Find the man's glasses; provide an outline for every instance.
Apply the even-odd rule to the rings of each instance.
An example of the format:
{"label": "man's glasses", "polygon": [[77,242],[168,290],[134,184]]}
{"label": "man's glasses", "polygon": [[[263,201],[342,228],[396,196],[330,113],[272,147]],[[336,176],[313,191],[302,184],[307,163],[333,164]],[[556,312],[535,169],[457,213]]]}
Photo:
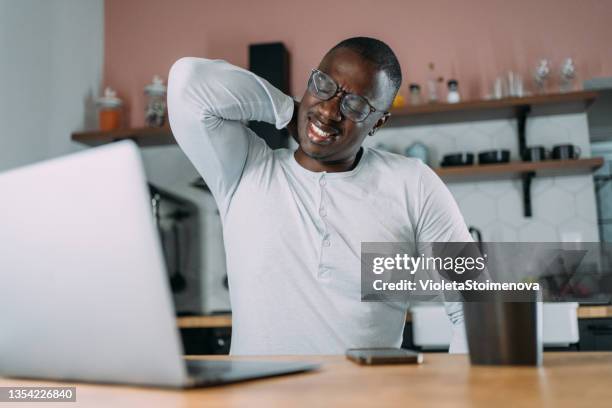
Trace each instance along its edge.
{"label": "man's glasses", "polygon": [[318,99],[325,101],[329,100],[340,93],[342,97],[340,105],[340,109],[343,115],[354,122],[362,122],[373,112],[377,111],[365,98],[359,95],[348,93],[340,88],[333,78],[317,69],[313,69],[308,82],[308,89],[310,93]]}

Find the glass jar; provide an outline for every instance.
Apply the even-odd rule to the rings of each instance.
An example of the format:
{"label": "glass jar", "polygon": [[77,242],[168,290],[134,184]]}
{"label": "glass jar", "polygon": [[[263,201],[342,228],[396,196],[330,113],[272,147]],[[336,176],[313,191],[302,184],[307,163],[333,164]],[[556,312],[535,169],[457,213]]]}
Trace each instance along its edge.
{"label": "glass jar", "polygon": [[450,79],[447,83],[448,88],[447,97],[447,102],[450,103],[456,103],[460,102],[460,96],[458,88],[458,81],[453,79]]}
{"label": "glass jar", "polygon": [[159,76],[155,75],[151,84],[147,85],[145,88],[145,94],[147,98],[147,103],[145,109],[145,122],[148,127],[161,127],[165,124],[166,108],[166,87],[163,83],[163,79]]}
{"label": "glass jar", "polygon": [[575,86],[576,70],[575,65],[572,58],[567,58],[563,63],[560,70],[560,92],[569,92],[573,90]]}
{"label": "glass jar", "polygon": [[538,62],[535,72],[534,77],[536,88],[536,92],[542,94],[546,92],[548,87],[548,83],[550,76],[550,63],[547,59],[543,59]]}
{"label": "glass jar", "polygon": [[116,92],[110,87],[105,87],[104,96],[97,99],[96,104],[98,108],[99,126],[100,130],[107,131],[115,130],[121,128],[122,120],[122,108],[123,102],[116,96]]}

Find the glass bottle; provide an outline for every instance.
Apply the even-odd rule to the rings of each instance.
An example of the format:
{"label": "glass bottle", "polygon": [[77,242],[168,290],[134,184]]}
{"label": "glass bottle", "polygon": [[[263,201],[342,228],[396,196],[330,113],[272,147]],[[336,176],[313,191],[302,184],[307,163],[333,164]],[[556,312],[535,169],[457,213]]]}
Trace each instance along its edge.
{"label": "glass bottle", "polygon": [[428,76],[427,84],[428,92],[428,102],[433,103],[438,102],[438,94],[437,89],[438,85],[437,83],[437,79],[435,75],[435,67],[434,63],[429,63],[428,66],[429,71]]}
{"label": "glass bottle", "polygon": [[409,100],[411,105],[418,105],[422,103],[420,85],[419,85],[415,83],[411,83],[409,86]]}

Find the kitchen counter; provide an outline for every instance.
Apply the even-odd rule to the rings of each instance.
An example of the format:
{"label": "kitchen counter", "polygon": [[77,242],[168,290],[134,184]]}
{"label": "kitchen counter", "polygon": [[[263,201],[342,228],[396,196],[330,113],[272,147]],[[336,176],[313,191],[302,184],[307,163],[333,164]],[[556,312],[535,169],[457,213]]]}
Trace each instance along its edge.
{"label": "kitchen counter", "polygon": [[612,306],[580,306],[577,313],[579,319],[594,318],[612,318]]}
{"label": "kitchen counter", "polygon": [[[252,357],[243,359],[306,361],[320,362],[323,366],[316,372],[267,379],[213,388],[181,391],[107,385],[75,384],[77,388],[77,403],[66,403],[65,407],[184,407],[207,406],[251,407],[290,406],[381,406],[484,407],[527,407],[544,406],[557,408],[582,406],[595,407],[609,407],[612,400],[612,353],[545,353],[543,367],[482,367],[470,366],[467,355],[426,354],[423,366],[409,365],[367,367],[355,365],[341,356],[283,357]],[[31,381],[0,378],[0,386],[66,386],[71,384],[65,383]],[[240,359],[236,357],[192,357],[193,358]]]}
{"label": "kitchen counter", "polygon": [[[231,314],[218,314],[220,315],[197,316],[181,317],[177,319],[178,326],[183,329],[194,328],[208,328],[231,327]],[[612,306],[580,306],[578,309],[578,319],[593,318],[608,318],[612,317]],[[411,319],[410,312],[407,316],[407,322]]]}

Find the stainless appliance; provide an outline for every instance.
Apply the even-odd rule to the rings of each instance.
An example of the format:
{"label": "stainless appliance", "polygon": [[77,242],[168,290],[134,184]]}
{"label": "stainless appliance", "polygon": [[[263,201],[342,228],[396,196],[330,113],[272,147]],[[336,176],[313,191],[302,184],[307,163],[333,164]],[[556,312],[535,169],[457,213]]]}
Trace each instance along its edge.
{"label": "stainless appliance", "polygon": [[188,199],[149,184],[149,188],[151,196],[152,213],[162,246],[163,253],[177,314],[199,314],[201,311],[202,295],[200,287],[201,275],[201,254],[200,245],[201,237],[199,208]]}
{"label": "stainless appliance", "polygon": [[603,242],[612,242],[612,142],[596,142],[591,145],[592,155],[603,157],[605,161],[603,166],[598,169],[594,175],[594,179],[600,239]]}
{"label": "stainless appliance", "polygon": [[610,112],[612,108],[612,77],[599,77],[589,79],[583,82],[583,86],[586,91],[598,91],[598,96],[587,111],[590,138],[592,142],[610,141],[612,138],[612,116]]}
{"label": "stainless appliance", "polygon": [[203,314],[218,313],[225,313],[230,311],[229,293],[222,225],[220,214],[213,196],[202,178],[199,178],[190,184],[190,191],[184,193],[195,199],[200,210],[200,222],[202,239],[201,243],[202,263],[202,276],[201,287],[202,299],[201,310]]}

